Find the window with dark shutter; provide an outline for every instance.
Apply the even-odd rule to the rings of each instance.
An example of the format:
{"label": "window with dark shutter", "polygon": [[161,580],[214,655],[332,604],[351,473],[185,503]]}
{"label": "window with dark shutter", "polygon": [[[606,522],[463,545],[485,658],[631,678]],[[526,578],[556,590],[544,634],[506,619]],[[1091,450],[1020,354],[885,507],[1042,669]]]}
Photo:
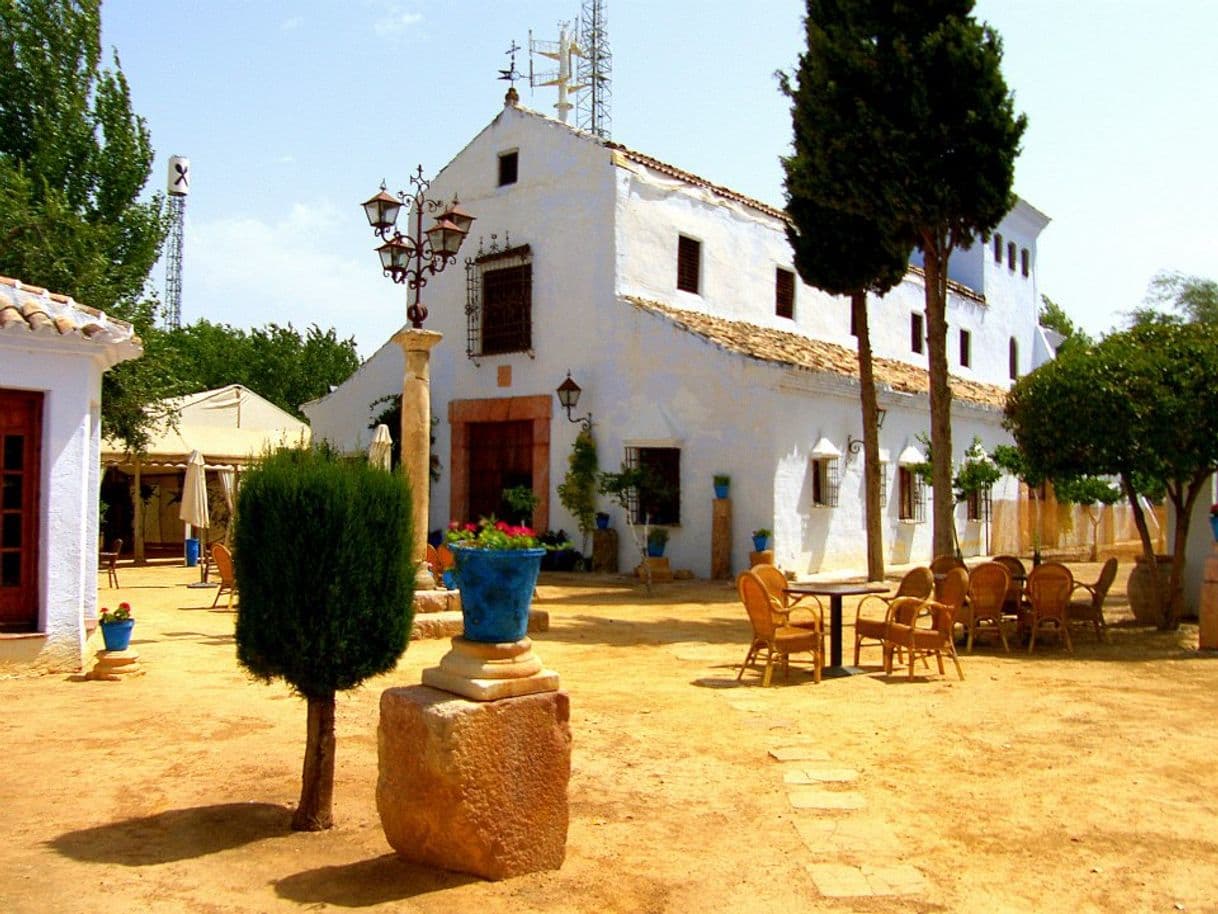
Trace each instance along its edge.
{"label": "window with dark shutter", "polygon": [[1016,244],[1013,242],[1009,242],[1007,250],[1008,252],[1008,265],[1010,270],[1013,271],[1016,269]]}
{"label": "window with dark shutter", "polygon": [[911,335],[910,340],[912,352],[920,354],[923,352],[923,343],[925,335],[924,329],[923,314],[915,312],[911,314],[910,331]]}
{"label": "window with dark shutter", "polygon": [[1003,260],[1003,239],[1001,234],[995,234],[993,238],[993,245],[994,261],[999,264],[1001,264]]}
{"label": "window with dark shutter", "polygon": [[1027,248],[1021,250],[1021,262],[1022,274],[1024,277],[1028,277],[1030,273],[1030,252]]}
{"label": "window with dark shutter", "polygon": [[776,271],[775,294],[775,312],[777,316],[790,319],[794,317],[795,277],[795,273],[778,267]]}
{"label": "window with dark shutter", "polygon": [[625,465],[642,470],[642,481],[630,500],[634,524],[675,525],[680,524],[680,449],[673,447],[627,447]]}
{"label": "window with dark shutter", "polygon": [[700,254],[701,242],[683,235],[679,236],[678,251],[677,289],[696,294],[699,292]]}
{"label": "window with dark shutter", "polygon": [[971,360],[971,335],[968,330],[962,329],[959,332],[960,365],[964,367],[969,367]]}
{"label": "window with dark shutter", "polygon": [[1018,345],[1015,338],[1011,337],[1009,341],[1009,375],[1010,379],[1014,380],[1018,378]]}
{"label": "window with dark shutter", "polygon": [[924,489],[921,478],[910,468],[902,466],[898,468],[899,504],[899,519],[914,522],[925,522],[925,498]]}

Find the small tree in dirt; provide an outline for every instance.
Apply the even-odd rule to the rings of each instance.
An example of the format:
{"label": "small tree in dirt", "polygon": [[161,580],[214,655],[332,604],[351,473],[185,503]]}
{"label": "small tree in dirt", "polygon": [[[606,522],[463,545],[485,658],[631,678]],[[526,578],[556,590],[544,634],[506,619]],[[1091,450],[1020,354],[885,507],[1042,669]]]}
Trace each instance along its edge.
{"label": "small tree in dirt", "polygon": [[586,554],[588,550],[588,538],[595,525],[597,484],[599,468],[595,440],[589,430],[581,430],[577,436],[568,459],[569,468],[557,491],[561,503],[575,518],[583,538],[581,551]]}
{"label": "small tree in dirt", "polygon": [[632,467],[623,464],[620,471],[616,473],[605,472],[600,474],[599,491],[609,496],[622,508],[642,569],[646,593],[649,597],[652,592],[652,580],[651,569],[647,561],[648,556],[647,547],[650,530],[650,515],[644,512],[642,525],[636,524],[640,491],[647,483],[648,478],[646,468]]}
{"label": "small tree in dirt", "polygon": [[1068,504],[1076,504],[1083,508],[1091,527],[1092,539],[1090,554],[1090,561],[1098,561],[1098,528],[1102,515],[1102,507],[1112,505],[1121,498],[1121,492],[1108,481],[1094,476],[1082,476],[1054,480],[1054,493],[1059,503]]}
{"label": "small tree in dirt", "polygon": [[331,827],[335,744],[334,725],[335,693],[393,668],[406,647],[411,622],[414,572],[410,558],[410,494],[404,479],[357,460],[342,460],[326,450],[282,450],[266,457],[246,475],[239,495],[234,552],[235,572],[241,596],[236,631],[238,661],[255,676],[266,681],[281,678],[308,702],[307,738],[300,801],[291,823],[294,830],[318,830]]}

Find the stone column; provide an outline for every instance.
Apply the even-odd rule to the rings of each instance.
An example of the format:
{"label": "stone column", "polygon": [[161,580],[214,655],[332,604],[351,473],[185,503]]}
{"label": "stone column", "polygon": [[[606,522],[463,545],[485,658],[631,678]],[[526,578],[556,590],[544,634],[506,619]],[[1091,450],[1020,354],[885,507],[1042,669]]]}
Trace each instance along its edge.
{"label": "stone column", "polygon": [[412,490],[412,518],[414,530],[412,557],[417,569],[416,590],[431,590],[435,588],[434,579],[426,569],[426,550],[429,521],[430,451],[431,418],[430,403],[430,350],[442,340],[442,333],[403,326],[392,339],[403,348],[405,359],[401,417],[401,463]]}

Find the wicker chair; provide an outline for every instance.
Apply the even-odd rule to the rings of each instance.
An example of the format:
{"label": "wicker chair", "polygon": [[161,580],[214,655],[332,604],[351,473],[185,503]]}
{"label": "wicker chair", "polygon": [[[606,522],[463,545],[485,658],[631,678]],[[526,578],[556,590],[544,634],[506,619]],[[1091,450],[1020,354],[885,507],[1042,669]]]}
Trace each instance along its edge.
{"label": "wicker chair", "polygon": [[[925,659],[932,655],[936,658],[940,675],[945,675],[944,653],[951,657],[960,679],[965,679],[954,646],[954,616],[951,606],[936,601],[907,599],[895,600],[893,618],[887,627],[884,639],[885,672],[891,675],[893,668],[893,656],[902,651],[907,658],[908,676],[912,680],[916,659]],[[929,620],[929,627],[919,624],[923,620]]]}
{"label": "wicker chair", "polygon": [[1068,617],[1070,621],[1092,622],[1098,642],[1106,639],[1106,624],[1103,614],[1103,604],[1117,573],[1118,563],[1116,558],[1109,558],[1103,565],[1099,577],[1094,584],[1079,582],[1074,583],[1074,591],[1083,590],[1090,596],[1085,600],[1071,600],[1068,606]]}
{"label": "wicker chair", "polygon": [[[892,603],[899,598],[910,597],[925,599],[931,596],[934,590],[934,576],[929,568],[922,566],[911,569],[903,577],[895,594],[889,596],[877,595],[869,595],[860,600],[857,607],[854,628],[854,666],[859,665],[861,647],[864,638],[870,639],[878,644],[882,644],[891,612]],[[872,600],[882,603],[885,611],[883,618],[865,618],[862,613],[865,606]]]}
{"label": "wicker chair", "polygon": [[1027,575],[1024,563],[1017,556],[1007,555],[994,556],[993,561],[1003,566],[1007,569],[1010,579],[1003,609],[1004,614],[1011,616],[1022,616],[1024,607],[1024,587]]}
{"label": "wicker chair", "polygon": [[117,573],[117,561],[123,545],[123,539],[119,538],[113,541],[109,551],[103,551],[99,553],[100,564],[105,568],[108,578],[108,586],[116,589],[119,585]]}
{"label": "wicker chair", "polygon": [[1003,626],[1003,609],[1010,586],[1010,574],[1005,566],[997,562],[988,562],[974,568],[969,578],[968,606],[964,616],[960,619],[967,631],[966,652],[971,653],[976,633],[985,625],[992,625],[1000,638],[1005,651],[1009,653],[1010,649]]}
{"label": "wicker chair", "polygon": [[815,595],[808,595],[815,605],[815,609],[810,605],[793,605],[786,590],[788,580],[785,573],[775,565],[762,563],[753,566],[750,570],[760,578],[775,604],[776,621],[780,624],[817,631],[823,629],[824,606]]}
{"label": "wicker chair", "polygon": [[752,630],[752,642],[737,677],[737,682],[741,679],[744,671],[762,651],[766,651],[766,661],[763,676],[763,686],[768,687],[771,682],[773,665],[776,656],[781,658],[785,677],[789,672],[790,653],[808,651],[813,655],[813,680],[819,684],[824,661],[823,619],[817,631],[782,624],[776,620],[782,615],[780,606],[775,603],[761,579],[751,571],[743,571],[737,578],[738,592],[748,614]]}
{"label": "wicker chair", "polygon": [[1027,623],[1030,628],[1029,653],[1034,650],[1037,634],[1043,628],[1050,627],[1055,629],[1068,651],[1072,652],[1068,620],[1068,608],[1071,594],[1074,588],[1073,575],[1065,565],[1055,562],[1047,562],[1034,567],[1027,580],[1027,592],[1030,603]]}
{"label": "wicker chair", "polygon": [[236,584],[231,553],[223,543],[212,543],[211,553],[219,579],[219,587],[213,601],[212,608],[216,606],[221,595],[228,593],[227,607],[231,610],[233,597],[236,592]]}

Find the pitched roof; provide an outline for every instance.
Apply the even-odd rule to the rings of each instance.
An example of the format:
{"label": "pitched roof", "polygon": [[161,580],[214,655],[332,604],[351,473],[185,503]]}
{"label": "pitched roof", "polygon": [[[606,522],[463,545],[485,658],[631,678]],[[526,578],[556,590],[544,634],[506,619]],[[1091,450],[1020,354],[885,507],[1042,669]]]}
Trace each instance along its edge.
{"label": "pitched roof", "polygon": [[[655,301],[633,296],[624,296],[625,300],[638,309],[659,315],[682,329],[697,335],[723,349],[763,361],[808,371],[858,379],[858,354],[853,349],[788,331],[764,327],[744,321],[726,319],[691,310],[680,309]],[[914,394],[929,394],[929,379],[927,370],[897,360],[877,357],[873,362],[875,381],[880,385],[896,392]],[[950,376],[950,385],[954,399],[1000,410],[1005,403],[1007,391],[1001,387]]]}
{"label": "pitched roof", "polygon": [[141,342],[130,323],[108,317],[102,312],[79,303],[70,297],[60,294],[7,277],[0,277],[0,336],[29,333],[46,338],[74,336],[99,343],[129,343],[139,346]]}

